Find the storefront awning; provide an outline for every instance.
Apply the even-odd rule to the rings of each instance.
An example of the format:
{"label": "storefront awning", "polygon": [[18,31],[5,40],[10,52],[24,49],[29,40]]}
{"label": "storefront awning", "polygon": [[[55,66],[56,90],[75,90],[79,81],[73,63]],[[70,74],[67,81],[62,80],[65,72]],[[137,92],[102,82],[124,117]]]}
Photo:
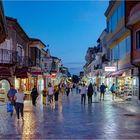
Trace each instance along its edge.
{"label": "storefront awning", "polygon": [[109,75],[112,77],[122,76],[122,75],[126,70],[127,69],[122,69],[124,70],[120,70],[112,73]]}
{"label": "storefront awning", "polygon": [[36,71],[30,73],[33,75],[43,75],[43,73],[41,72],[34,72]]}
{"label": "storefront awning", "polygon": [[9,76],[7,77],[12,76],[9,68],[5,67],[7,68],[4,67],[1,67],[0,70],[0,76]]}
{"label": "storefront awning", "polygon": [[28,68],[18,68],[15,70],[15,74],[16,78],[28,78]]}
{"label": "storefront awning", "polygon": [[110,77],[111,73],[112,72],[109,72],[105,74],[105,78],[106,78]]}

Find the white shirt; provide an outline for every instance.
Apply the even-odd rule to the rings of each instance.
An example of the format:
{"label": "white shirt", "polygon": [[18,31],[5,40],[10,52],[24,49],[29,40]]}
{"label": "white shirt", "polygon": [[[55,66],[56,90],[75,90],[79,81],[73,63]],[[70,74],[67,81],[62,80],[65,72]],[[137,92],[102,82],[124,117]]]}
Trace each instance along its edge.
{"label": "white shirt", "polygon": [[80,94],[86,94],[87,92],[87,87],[86,86],[82,86]]}
{"label": "white shirt", "polygon": [[48,90],[48,95],[53,95],[54,93],[53,89],[54,91],[53,87],[49,87]]}
{"label": "white shirt", "polygon": [[24,96],[25,96],[23,92],[21,93],[17,93],[15,94],[16,98],[16,102],[19,103],[23,103],[24,101]]}

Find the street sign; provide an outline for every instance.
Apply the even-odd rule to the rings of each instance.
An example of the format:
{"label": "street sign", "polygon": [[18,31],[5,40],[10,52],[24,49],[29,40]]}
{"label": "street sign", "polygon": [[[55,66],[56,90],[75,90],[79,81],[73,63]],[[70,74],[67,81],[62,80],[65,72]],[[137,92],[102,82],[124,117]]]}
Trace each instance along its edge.
{"label": "street sign", "polygon": [[108,66],[110,67],[105,67],[105,71],[109,72],[113,72],[116,71],[116,67],[112,66]]}

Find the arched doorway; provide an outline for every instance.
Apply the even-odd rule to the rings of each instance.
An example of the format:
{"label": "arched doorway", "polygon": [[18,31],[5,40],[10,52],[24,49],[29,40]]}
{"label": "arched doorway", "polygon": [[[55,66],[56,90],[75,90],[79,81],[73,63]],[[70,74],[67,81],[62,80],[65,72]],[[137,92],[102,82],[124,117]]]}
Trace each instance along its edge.
{"label": "arched doorway", "polygon": [[0,101],[3,102],[7,101],[7,93],[10,88],[10,84],[8,80],[4,79],[0,80]]}

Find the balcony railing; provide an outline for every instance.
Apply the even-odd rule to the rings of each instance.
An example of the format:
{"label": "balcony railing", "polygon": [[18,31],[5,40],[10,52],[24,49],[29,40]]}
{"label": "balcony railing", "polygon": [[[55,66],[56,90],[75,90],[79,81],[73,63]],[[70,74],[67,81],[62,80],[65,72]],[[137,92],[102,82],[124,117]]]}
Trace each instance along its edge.
{"label": "balcony railing", "polygon": [[14,65],[17,63],[17,52],[12,50],[2,49],[0,49],[0,64]]}
{"label": "balcony railing", "polygon": [[109,62],[109,57],[108,59],[106,55],[103,55],[102,58],[102,63]]}
{"label": "balcony railing", "polygon": [[40,67],[42,66],[41,58],[38,58],[34,59],[30,59],[31,63],[31,66],[35,66]]}
{"label": "balcony railing", "polygon": [[102,69],[102,65],[100,64],[96,64],[98,65],[94,66],[94,70]]}
{"label": "balcony railing", "polygon": [[19,66],[28,67],[32,66],[33,62],[31,60],[28,56],[17,56],[17,61],[18,59],[17,64]]}

